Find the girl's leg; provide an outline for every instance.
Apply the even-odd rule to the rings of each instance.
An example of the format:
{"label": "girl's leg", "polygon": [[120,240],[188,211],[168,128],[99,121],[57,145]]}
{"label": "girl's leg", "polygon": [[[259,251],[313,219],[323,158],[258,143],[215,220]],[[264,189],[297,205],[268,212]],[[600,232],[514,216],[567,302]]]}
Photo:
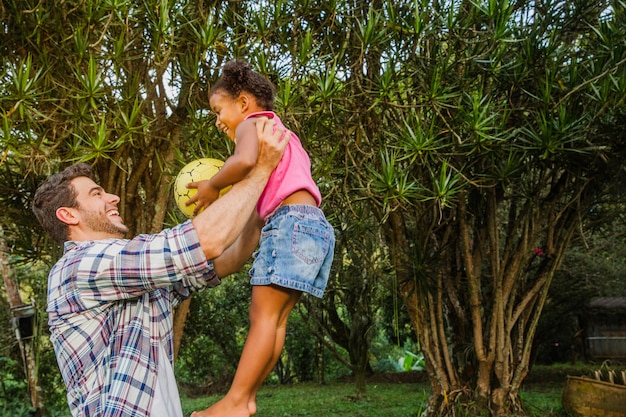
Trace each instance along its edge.
{"label": "girl's leg", "polygon": [[212,416],[227,417],[248,417],[257,411],[253,395],[269,373],[267,367],[271,371],[275,354],[278,325],[285,314],[285,310],[291,305],[292,291],[272,285],[267,286],[253,286],[250,313],[250,329],[232,385],[225,397],[207,409],[202,412],[193,413],[192,417],[208,417]]}
{"label": "girl's leg", "polygon": [[286,304],[285,304],[277,324],[275,344],[271,360],[267,363],[262,375],[257,384],[251,393],[249,404],[249,409],[252,415],[256,413],[256,395],[258,390],[262,384],[267,378],[276,364],[282,352],[284,345],[286,334],[287,323],[290,314],[295,305],[299,300],[302,294],[300,291],[279,287],[273,287],[286,292],[290,295]]}

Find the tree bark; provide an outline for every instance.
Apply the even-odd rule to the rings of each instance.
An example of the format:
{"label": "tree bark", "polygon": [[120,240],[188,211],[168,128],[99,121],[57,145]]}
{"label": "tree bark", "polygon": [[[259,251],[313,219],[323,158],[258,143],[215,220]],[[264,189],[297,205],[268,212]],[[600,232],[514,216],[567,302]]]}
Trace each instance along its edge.
{"label": "tree bark", "polygon": [[[16,335],[22,357],[25,373],[28,383],[31,404],[38,414],[41,407],[41,400],[36,357],[35,342],[37,336],[34,329],[31,337],[24,339],[20,333],[19,328],[15,323],[16,331]],[[11,311],[12,321],[23,319],[17,312],[28,305],[24,304],[19,293],[19,286],[14,280],[13,270],[12,270],[5,241],[3,235],[2,229],[0,227],[0,267],[7,296]],[[36,316],[33,310],[34,316],[30,317],[31,322],[34,328],[34,320]]]}
{"label": "tree bark", "polygon": [[184,333],[185,323],[187,318],[189,314],[189,310],[191,301],[191,296],[183,301],[175,308],[174,313],[174,320],[173,324],[174,330],[174,361],[177,358]]}

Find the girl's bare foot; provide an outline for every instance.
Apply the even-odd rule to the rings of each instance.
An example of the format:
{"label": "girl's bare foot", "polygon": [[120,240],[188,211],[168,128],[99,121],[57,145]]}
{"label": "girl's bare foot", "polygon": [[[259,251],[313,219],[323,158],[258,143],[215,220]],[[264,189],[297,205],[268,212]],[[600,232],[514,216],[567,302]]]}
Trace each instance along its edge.
{"label": "girl's bare foot", "polygon": [[248,403],[248,409],[250,413],[250,416],[252,416],[256,414],[257,409],[255,400],[250,400]]}
{"label": "girl's bare foot", "polygon": [[252,415],[248,408],[248,404],[244,404],[243,406],[229,402],[224,398],[203,411],[195,412],[191,413],[191,417],[249,417]]}

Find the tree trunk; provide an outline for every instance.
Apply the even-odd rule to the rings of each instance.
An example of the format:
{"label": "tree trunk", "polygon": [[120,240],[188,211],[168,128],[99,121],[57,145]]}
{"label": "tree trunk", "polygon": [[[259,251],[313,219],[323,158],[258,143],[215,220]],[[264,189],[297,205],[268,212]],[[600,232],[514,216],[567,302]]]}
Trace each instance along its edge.
{"label": "tree trunk", "polygon": [[316,347],[315,351],[316,357],[316,377],[317,383],[321,385],[326,384],[325,373],[325,365],[324,354],[325,346],[320,339],[316,339]]}
{"label": "tree trunk", "polygon": [[[424,356],[432,387],[431,395],[424,416],[440,416],[455,415],[462,412],[496,417],[525,414],[518,392],[528,372],[532,343],[538,321],[554,273],[559,268],[576,226],[575,211],[562,210],[573,205],[555,201],[563,196],[560,173],[555,173],[554,187],[544,201],[545,210],[540,213],[532,208],[533,201],[521,201],[519,206],[506,204],[502,208],[495,192],[487,191],[479,205],[462,196],[452,213],[445,214],[454,220],[439,225],[428,233],[406,233],[403,216],[394,213],[389,216],[387,235],[399,284],[399,292],[405,301]],[[509,235],[501,235],[506,225],[501,219],[508,219]],[[539,241],[543,247],[541,251],[535,251]],[[406,236],[419,236],[413,242]]]}
{"label": "tree trunk", "polygon": [[191,296],[183,301],[175,308],[174,313],[174,320],[173,324],[174,330],[174,361],[178,356],[178,354],[184,333],[185,323],[188,316],[191,300]]}
{"label": "tree trunk", "polygon": [[[39,385],[35,346],[35,341],[37,336],[34,331],[34,322],[36,315],[34,307],[24,304],[20,297],[18,284],[14,280],[12,269],[8,257],[8,253],[1,227],[0,230],[0,266],[6,293],[11,310],[12,321],[15,329],[17,341],[19,345],[29,389],[31,404],[38,414],[41,407],[41,399],[40,395],[41,389]],[[25,325],[30,326],[30,329],[19,329]],[[29,330],[31,334],[21,334]],[[22,313],[27,310],[27,314]]]}

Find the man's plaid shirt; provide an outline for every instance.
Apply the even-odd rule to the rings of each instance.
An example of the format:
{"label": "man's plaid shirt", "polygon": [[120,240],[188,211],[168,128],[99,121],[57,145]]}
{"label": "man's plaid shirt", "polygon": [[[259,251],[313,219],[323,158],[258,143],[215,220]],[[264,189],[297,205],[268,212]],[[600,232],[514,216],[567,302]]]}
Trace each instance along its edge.
{"label": "man's plaid shirt", "polygon": [[[67,398],[73,417],[88,417],[149,416],[159,359],[173,361],[172,304],[189,294],[189,290],[197,290],[218,285],[220,281],[214,272],[212,263],[205,258],[192,225],[190,221],[154,235],[141,235],[131,240],[121,239],[110,239],[82,242],[66,242],[63,255],[50,272],[48,284],[48,311],[51,336],[60,369],[67,387]],[[158,343],[162,343],[169,357],[158,358]]]}

